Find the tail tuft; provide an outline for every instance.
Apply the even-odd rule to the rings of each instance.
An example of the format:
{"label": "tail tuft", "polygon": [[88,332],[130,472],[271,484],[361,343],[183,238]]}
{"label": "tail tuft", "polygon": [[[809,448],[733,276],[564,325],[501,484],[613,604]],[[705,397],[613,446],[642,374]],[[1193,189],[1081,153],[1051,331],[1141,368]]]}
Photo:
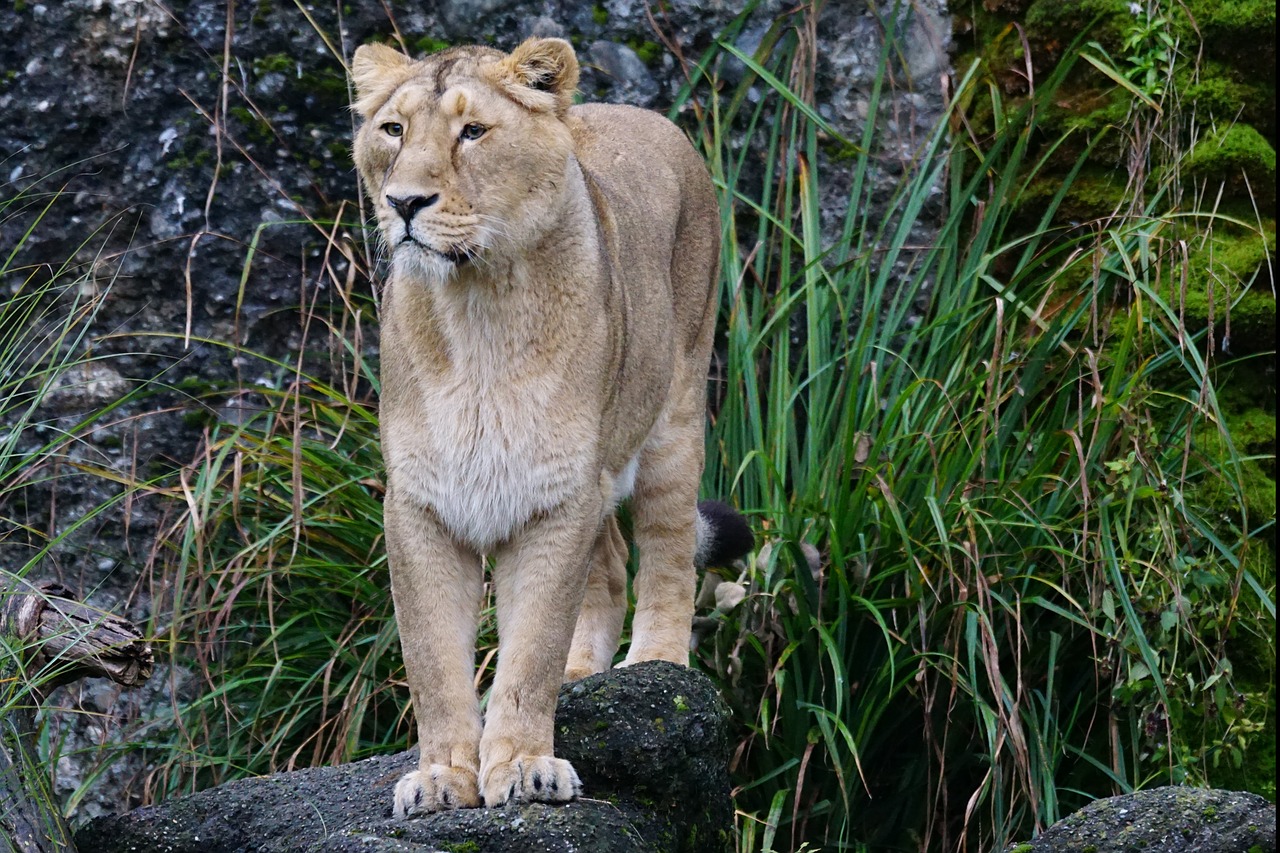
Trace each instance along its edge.
{"label": "tail tuft", "polygon": [[707,500],[697,503],[697,546],[694,561],[699,568],[710,566],[726,566],[749,552],[754,546],[754,535],[745,518],[730,506],[720,501]]}

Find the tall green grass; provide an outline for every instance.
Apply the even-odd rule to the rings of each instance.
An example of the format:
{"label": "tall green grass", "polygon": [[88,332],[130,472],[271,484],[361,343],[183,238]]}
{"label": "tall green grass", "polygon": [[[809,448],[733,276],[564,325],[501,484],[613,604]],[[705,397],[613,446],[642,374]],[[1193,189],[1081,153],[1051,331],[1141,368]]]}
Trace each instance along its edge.
{"label": "tall green grass", "polygon": [[[1177,171],[1113,218],[1062,227],[1054,214],[1096,140],[1053,137],[1041,120],[1072,65],[1068,59],[1025,100],[1006,104],[977,67],[958,81],[952,112],[905,162],[885,214],[865,202],[883,183],[888,146],[879,134],[894,102],[899,43],[890,20],[865,132],[851,141],[824,123],[812,102],[803,8],[768,31],[754,56],[732,47],[745,15],[692,67],[678,109],[705,152],[723,204],[723,362],[709,444],[705,489],[746,509],[771,547],[741,573],[750,595],[698,649],[699,664],[719,682],[742,728],[733,763],[743,851],[822,849],[990,850],[1048,824],[1092,797],[1164,782],[1214,782],[1217,762],[1242,757],[1274,706],[1274,577],[1251,570],[1274,520],[1205,513],[1205,491],[1241,497],[1241,464],[1217,402],[1218,353],[1182,319],[1183,240],[1214,228],[1214,216],[1175,208],[1168,194]],[[360,347],[368,272],[349,254],[358,274],[329,282],[344,297],[327,312],[304,304],[310,323],[329,323],[337,380],[297,363],[263,363],[270,385],[244,389],[180,484],[186,502],[163,583],[173,596],[158,620],[176,660],[196,676],[183,702],[144,731],[159,762],[150,793],[165,794],[252,773],[353,758],[402,746],[411,732],[383,562],[374,369]],[[834,236],[818,202],[835,169],[848,179],[850,201]],[[1232,672],[1250,658],[1272,668],[1267,695],[1236,696]],[[987,97],[997,134],[966,130],[962,106]],[[912,227],[921,216],[940,222],[930,245],[915,245]],[[1061,175],[1059,192],[1045,202],[1035,184],[1052,167]],[[717,73],[729,56],[747,70],[731,85]],[[479,663],[493,658],[491,625],[480,639]],[[822,555],[811,569],[801,545]]]}
{"label": "tall green grass", "polygon": [[[150,721],[140,734],[156,766],[148,782],[149,795],[164,796],[246,775],[339,762],[405,747],[411,726],[386,573],[381,524],[382,469],[374,405],[378,377],[361,349],[365,328],[374,311],[365,274],[324,281],[340,297],[334,305],[302,304],[303,322],[321,327],[330,345],[326,351],[301,353],[291,364],[236,350],[264,379],[229,396],[225,389],[210,389],[209,404],[229,414],[210,424],[199,456],[181,482],[186,508],[174,525],[164,566],[165,607],[156,614],[157,633],[166,639],[180,666],[173,674],[175,702],[171,713]],[[346,253],[349,264],[360,262],[336,239],[329,247]],[[244,281],[250,280],[254,252],[246,260]]]}
{"label": "tall green grass", "polygon": [[[722,197],[726,298],[723,402],[710,435],[707,491],[733,496],[781,546],[746,573],[752,594],[701,653],[749,728],[735,760],[746,850],[869,845],[871,849],[998,849],[1099,795],[1164,782],[1213,782],[1215,750],[1246,747],[1274,706],[1274,577],[1258,577],[1241,561],[1275,520],[1208,516],[1203,489],[1227,490],[1243,506],[1240,466],[1216,400],[1216,360],[1205,332],[1182,323],[1182,238],[1214,228],[1214,216],[1172,210],[1164,184],[1126,214],[1073,227],[1056,225],[1055,211],[1096,141],[1052,138],[1039,120],[1071,69],[1070,57],[1022,103],[1005,105],[996,86],[986,89],[998,134],[949,140],[945,121],[917,151],[885,214],[871,216],[863,198],[886,156],[874,131],[894,94],[886,75],[873,93],[866,133],[831,157],[832,133],[798,93],[805,63],[796,27],[784,23],[754,58],[726,46],[750,71],[737,89],[697,85],[702,138]],[[840,239],[824,239],[818,206],[824,162],[853,176]],[[1232,657],[1272,662],[1267,694],[1232,699]],[[941,189],[948,206],[933,246],[912,246],[911,227]],[[1033,184],[1069,153],[1075,164],[1047,204],[1032,206]],[[976,65],[958,84],[955,103],[967,103],[984,84]],[[742,134],[765,142],[764,174],[755,177],[754,152],[737,143]],[[823,564],[812,572],[798,544],[817,545]],[[897,47],[889,30],[881,64],[891,67]],[[714,51],[697,70],[714,77]],[[749,100],[747,87],[765,89],[771,96]]]}

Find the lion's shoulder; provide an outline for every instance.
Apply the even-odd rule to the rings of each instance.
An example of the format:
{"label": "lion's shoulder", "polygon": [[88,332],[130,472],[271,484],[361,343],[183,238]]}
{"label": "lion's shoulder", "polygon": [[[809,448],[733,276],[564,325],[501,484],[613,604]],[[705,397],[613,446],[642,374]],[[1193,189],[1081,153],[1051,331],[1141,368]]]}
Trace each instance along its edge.
{"label": "lion's shoulder", "polygon": [[575,154],[584,172],[613,208],[639,213],[646,210],[661,218],[668,218],[679,208],[691,188],[701,189],[707,180],[705,166],[682,131],[660,114],[636,107],[613,104],[588,103],[575,106],[570,110],[569,121],[574,140]]}

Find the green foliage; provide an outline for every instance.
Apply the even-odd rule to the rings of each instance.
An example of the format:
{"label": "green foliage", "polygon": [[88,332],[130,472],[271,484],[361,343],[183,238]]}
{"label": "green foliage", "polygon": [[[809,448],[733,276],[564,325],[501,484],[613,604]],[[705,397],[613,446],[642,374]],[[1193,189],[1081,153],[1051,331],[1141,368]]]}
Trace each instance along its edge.
{"label": "green foliage", "polygon": [[[949,151],[940,132],[918,151],[885,216],[868,214],[861,193],[877,179],[877,96],[857,156],[840,162],[852,191],[840,241],[822,241],[820,135],[833,133],[782,80],[803,79],[791,33],[776,30],[772,49],[739,58],[752,72],[738,89],[701,88],[702,137],[723,197],[726,281],[724,402],[712,430],[707,491],[733,495],[778,545],[741,577],[751,594],[699,653],[750,728],[738,753],[739,808],[768,829],[745,849],[767,849],[777,841],[884,846],[996,849],[1098,794],[1159,783],[1213,781],[1223,765],[1244,763],[1274,706],[1274,582],[1241,558],[1268,547],[1256,538],[1275,518],[1218,515],[1208,490],[1239,500],[1249,486],[1213,390],[1219,373],[1204,324],[1188,323],[1174,295],[1188,267],[1164,184],[1139,204],[1121,181],[1112,214],[1089,230],[1052,227],[1093,151],[1087,143],[1066,172],[1049,175],[1066,145],[1040,125],[1072,70],[1069,58],[1027,99],[1007,104],[990,88],[994,134]],[[938,185],[947,188],[949,213],[933,248],[911,247],[908,230]],[[1232,662],[1253,654],[1273,671],[1257,691],[1239,693]],[[757,182],[732,130],[767,140],[766,174]],[[1118,76],[1136,101],[1162,93],[1162,77],[1148,87],[1145,59]],[[1212,240],[1214,216],[1192,215],[1185,227]],[[976,66],[955,94],[963,105],[986,70]],[[801,543],[816,544],[825,557],[815,571],[801,555]],[[768,87],[773,98],[746,99],[748,86]],[[1152,60],[1168,75],[1168,54]]]}
{"label": "green foliage", "polygon": [[[241,422],[219,425],[210,435],[201,462],[187,485],[188,509],[172,560],[173,608],[168,637],[179,662],[195,671],[203,684],[196,699],[182,709],[175,726],[162,728],[151,744],[160,765],[158,782],[166,792],[202,787],[242,775],[343,761],[404,747],[408,737],[407,700],[381,542],[381,459],[371,398],[377,382],[353,341],[346,340],[346,383],[335,386],[287,365],[268,363],[278,378],[277,387],[259,387],[236,402]],[[359,326],[348,322],[347,333],[356,334]]]}

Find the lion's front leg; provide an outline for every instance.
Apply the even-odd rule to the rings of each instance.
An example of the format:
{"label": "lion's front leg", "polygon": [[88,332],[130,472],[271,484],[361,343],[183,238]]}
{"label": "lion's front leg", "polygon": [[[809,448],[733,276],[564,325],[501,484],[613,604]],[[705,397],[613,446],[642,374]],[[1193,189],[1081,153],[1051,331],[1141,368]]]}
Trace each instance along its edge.
{"label": "lion's front leg", "polygon": [[481,721],[474,686],[474,645],[483,586],[483,568],[478,555],[455,544],[429,512],[398,497],[393,486],[386,499],[385,522],[394,604],[420,745],[419,769],[404,776],[396,786],[393,812],[398,819],[446,809],[481,806],[478,782]]}
{"label": "lion's front leg", "polygon": [[480,791],[487,807],[511,801],[565,802],[582,792],[579,777],[569,762],[553,757],[555,705],[586,583],[590,551],[601,521],[598,500],[592,506],[564,508],[532,523],[495,557],[494,577],[500,646],[499,657],[480,747]]}

